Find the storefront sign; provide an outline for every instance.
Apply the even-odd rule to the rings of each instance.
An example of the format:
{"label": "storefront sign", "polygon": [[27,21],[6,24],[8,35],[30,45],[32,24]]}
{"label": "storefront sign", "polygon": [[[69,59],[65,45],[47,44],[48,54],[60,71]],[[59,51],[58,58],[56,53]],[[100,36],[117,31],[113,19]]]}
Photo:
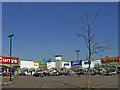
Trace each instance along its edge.
{"label": "storefront sign", "polygon": [[120,62],[120,58],[118,57],[113,57],[111,58],[103,58],[101,59],[101,63],[107,63],[116,62]]}
{"label": "storefront sign", "polygon": [[40,65],[47,65],[47,61],[40,61]]}
{"label": "storefront sign", "polygon": [[34,66],[38,66],[38,64],[34,64]]}
{"label": "storefront sign", "polygon": [[[10,64],[10,57],[0,56],[0,63],[5,64]],[[11,64],[18,64],[18,59],[20,58],[12,57],[11,60]]]}
{"label": "storefront sign", "polygon": [[[84,62],[84,64],[89,64],[89,62]],[[91,62],[90,63],[91,65]]]}
{"label": "storefront sign", "polygon": [[71,61],[71,65],[82,65],[82,60],[78,60],[80,61]]}
{"label": "storefront sign", "polygon": [[65,63],[64,66],[69,66],[69,63]]}

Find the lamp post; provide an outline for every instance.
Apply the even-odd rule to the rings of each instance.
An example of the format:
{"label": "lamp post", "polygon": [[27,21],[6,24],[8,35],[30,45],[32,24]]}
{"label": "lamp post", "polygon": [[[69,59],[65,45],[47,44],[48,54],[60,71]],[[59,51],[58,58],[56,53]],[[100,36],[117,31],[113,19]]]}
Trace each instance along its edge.
{"label": "lamp post", "polygon": [[12,50],[12,38],[14,35],[15,34],[11,34],[10,36],[9,34],[10,42],[10,81],[12,81],[11,78],[11,62]]}
{"label": "lamp post", "polygon": [[[79,54],[80,50],[76,50],[77,55],[77,59],[79,63]],[[79,66],[78,64],[78,68],[79,70]]]}

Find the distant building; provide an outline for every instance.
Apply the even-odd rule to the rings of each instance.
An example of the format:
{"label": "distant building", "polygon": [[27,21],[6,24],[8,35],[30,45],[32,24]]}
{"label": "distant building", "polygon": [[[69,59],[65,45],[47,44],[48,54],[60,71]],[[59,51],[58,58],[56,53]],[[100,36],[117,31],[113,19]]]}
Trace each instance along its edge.
{"label": "distant building", "polygon": [[56,61],[56,66],[57,70],[61,69],[62,67],[62,59],[61,61],[62,56],[60,55],[55,55],[56,60],[55,63]]}
{"label": "distant building", "polygon": [[57,68],[55,69],[60,70],[62,68],[67,68],[71,69],[71,62],[68,62],[62,61],[62,55],[55,55],[55,58],[56,60],[52,62],[47,62],[47,67],[48,69],[53,68]]}

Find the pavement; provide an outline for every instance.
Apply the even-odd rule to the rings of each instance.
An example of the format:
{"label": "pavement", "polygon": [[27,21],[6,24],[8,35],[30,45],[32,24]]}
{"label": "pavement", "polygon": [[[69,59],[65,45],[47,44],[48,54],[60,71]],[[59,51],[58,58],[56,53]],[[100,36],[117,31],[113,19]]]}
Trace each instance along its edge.
{"label": "pavement", "polygon": [[[53,76],[41,77],[25,76],[21,76],[13,77],[11,82],[9,82],[9,78],[7,77],[3,77],[3,79],[2,79],[4,83],[3,83],[2,87],[5,88],[87,88],[88,79],[88,75],[83,75],[79,76]],[[106,76],[96,75],[98,76],[91,76],[91,88],[118,88],[118,75]]]}
{"label": "pavement", "polygon": [[[0,80],[0,84],[2,85],[6,85],[14,83],[14,82],[15,81],[10,81],[10,77],[8,76],[2,76]],[[14,80],[16,77],[17,76],[12,76],[11,79]]]}

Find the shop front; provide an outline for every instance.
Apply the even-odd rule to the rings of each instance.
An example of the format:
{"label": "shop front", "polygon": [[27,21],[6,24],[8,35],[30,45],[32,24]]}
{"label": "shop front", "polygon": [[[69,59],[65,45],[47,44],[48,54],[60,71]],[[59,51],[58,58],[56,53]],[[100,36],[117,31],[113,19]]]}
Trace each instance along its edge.
{"label": "shop front", "polygon": [[[0,72],[6,73],[9,73],[10,71],[10,57],[6,56],[0,56],[0,69],[1,67]],[[13,72],[17,71],[20,66],[20,58],[18,57],[11,57],[11,68],[12,72]]]}
{"label": "shop front", "polygon": [[39,68],[42,68],[42,70],[47,70],[47,61],[39,61]]}
{"label": "shop front", "polygon": [[74,72],[74,70],[79,70],[80,67],[82,67],[82,60],[77,60],[75,61],[71,61],[71,68]]}
{"label": "shop front", "polygon": [[101,59],[101,63],[102,67],[109,69],[113,69],[113,68],[117,70],[120,70],[119,68],[120,66],[120,57],[110,57],[108,58],[103,58]]}

